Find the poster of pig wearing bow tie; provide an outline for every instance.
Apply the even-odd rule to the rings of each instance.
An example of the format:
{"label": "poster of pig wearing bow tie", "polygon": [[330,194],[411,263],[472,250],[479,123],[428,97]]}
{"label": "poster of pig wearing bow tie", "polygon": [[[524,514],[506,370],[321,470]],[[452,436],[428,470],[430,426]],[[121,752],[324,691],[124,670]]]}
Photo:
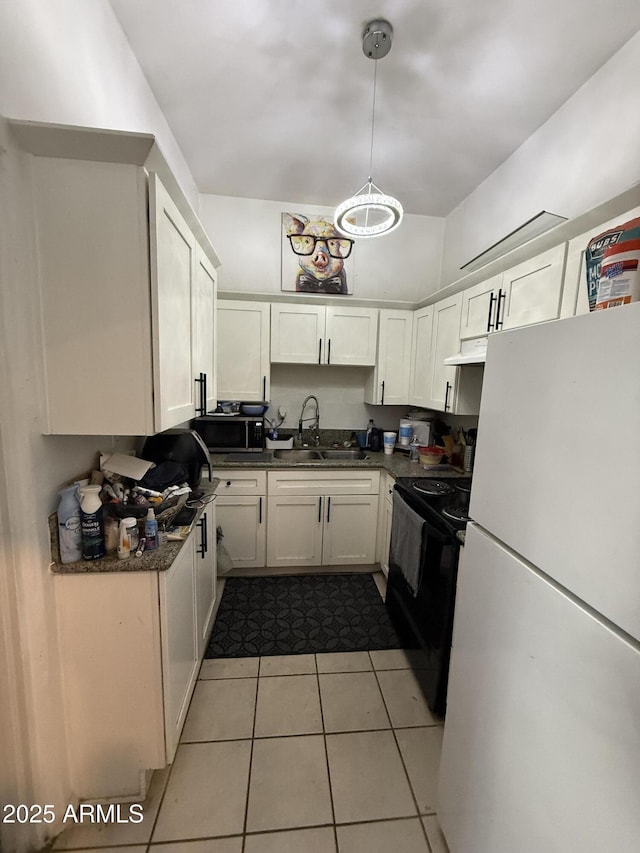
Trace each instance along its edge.
{"label": "poster of pig wearing bow tie", "polygon": [[343,236],[328,219],[326,215],[309,215],[282,213],[282,241],[281,290],[286,291],[339,295],[350,295],[353,291],[350,282],[352,278],[352,250],[354,241]]}

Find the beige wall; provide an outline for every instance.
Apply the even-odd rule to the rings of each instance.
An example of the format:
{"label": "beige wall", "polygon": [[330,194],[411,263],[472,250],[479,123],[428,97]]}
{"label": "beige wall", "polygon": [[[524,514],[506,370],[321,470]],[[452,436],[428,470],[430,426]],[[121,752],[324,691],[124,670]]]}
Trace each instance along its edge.
{"label": "beige wall", "polygon": [[[222,260],[219,276],[219,290],[263,294],[281,293],[281,213],[324,214],[331,219],[334,211],[329,207],[303,205],[285,201],[277,202],[252,199],[242,199],[202,194],[200,198],[200,218]],[[400,227],[390,234],[374,240],[364,239],[357,240],[353,250],[353,280],[350,284],[355,298],[416,303],[439,288],[444,220],[437,217],[406,215]]]}

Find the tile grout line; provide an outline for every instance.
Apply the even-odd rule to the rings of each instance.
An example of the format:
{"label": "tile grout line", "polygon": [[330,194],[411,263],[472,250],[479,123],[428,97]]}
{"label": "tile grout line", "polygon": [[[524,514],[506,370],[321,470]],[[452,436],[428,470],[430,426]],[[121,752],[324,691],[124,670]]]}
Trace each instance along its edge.
{"label": "tile grout line", "polygon": [[250,750],[248,774],[247,779],[247,787],[245,801],[244,819],[243,823],[241,849],[241,853],[244,853],[246,842],[247,833],[248,813],[251,783],[252,767],[255,739],[260,679],[261,660],[259,657],[258,664],[258,673],[256,679],[255,696],[252,731]]}
{"label": "tile grout line", "polygon": [[332,816],[334,841],[336,851],[338,851],[338,844],[336,820],[333,790],[331,780],[331,775],[328,755],[327,736],[325,727],[324,712],[320,680],[320,674],[318,668],[317,654],[314,654],[314,658],[316,673],[316,681],[317,685],[322,727],[322,732],[325,754],[325,758]]}

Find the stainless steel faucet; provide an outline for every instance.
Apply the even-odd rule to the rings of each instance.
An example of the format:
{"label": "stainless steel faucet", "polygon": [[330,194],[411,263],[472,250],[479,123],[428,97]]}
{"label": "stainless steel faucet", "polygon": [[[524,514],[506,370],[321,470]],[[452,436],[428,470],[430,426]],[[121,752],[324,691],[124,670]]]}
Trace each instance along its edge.
{"label": "stainless steel faucet", "polygon": [[[313,395],[309,395],[304,399],[299,419],[298,439],[300,443],[302,443],[303,435],[303,424],[308,421],[314,421],[311,428],[315,430],[315,435],[311,438],[315,446],[319,446],[320,441],[319,430],[319,417],[320,419],[319,404],[317,398]],[[314,401],[316,409],[314,416],[305,418],[304,415],[306,406],[310,401]]]}

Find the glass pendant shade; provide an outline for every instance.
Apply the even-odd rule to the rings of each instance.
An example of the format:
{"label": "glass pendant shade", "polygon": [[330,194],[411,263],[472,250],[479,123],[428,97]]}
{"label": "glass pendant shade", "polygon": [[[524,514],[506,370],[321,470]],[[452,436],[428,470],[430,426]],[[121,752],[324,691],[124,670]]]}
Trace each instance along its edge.
{"label": "glass pendant shade", "polygon": [[[393,197],[385,194],[375,185],[369,176],[367,183],[352,196],[341,203],[336,209],[334,215],[334,223],[337,230],[348,237],[372,237],[390,233],[401,223],[403,216],[403,208],[399,201]],[[377,61],[389,53],[392,41],[392,28],[388,21],[376,19],[367,24],[362,35],[362,46],[365,57],[374,60],[374,72],[369,175],[372,171],[374,140],[376,92],[377,74]]]}
{"label": "glass pendant shade", "polygon": [[334,216],[334,222],[337,229],[346,235],[352,237],[370,237],[382,235],[391,232],[401,223],[403,216],[403,208],[399,201],[393,197],[383,193],[369,178],[368,182],[353,196],[347,199],[337,207]]}

